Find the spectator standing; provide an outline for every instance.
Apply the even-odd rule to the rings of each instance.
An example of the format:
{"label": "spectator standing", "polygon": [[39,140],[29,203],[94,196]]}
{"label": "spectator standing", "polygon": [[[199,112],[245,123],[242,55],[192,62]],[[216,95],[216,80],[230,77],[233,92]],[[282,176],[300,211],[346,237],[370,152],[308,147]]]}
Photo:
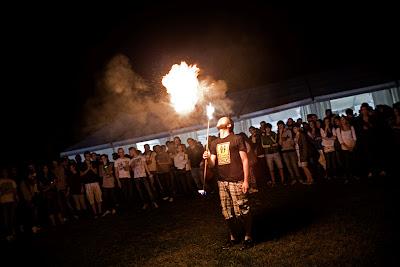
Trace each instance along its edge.
{"label": "spectator standing", "polygon": [[1,224],[4,228],[4,232],[6,240],[11,241],[15,239],[16,210],[18,198],[17,193],[17,186],[16,182],[9,177],[9,173],[7,169],[3,169],[0,174],[0,207],[1,213],[0,215],[2,219]]}
{"label": "spectator standing", "polygon": [[114,162],[115,172],[116,178],[120,181],[121,185],[121,189],[125,204],[129,203],[132,199],[133,195],[133,183],[131,177],[129,163],[130,163],[130,159],[124,155],[126,154],[125,153],[123,148],[119,148],[118,150],[118,154],[119,158]]}
{"label": "spectator standing", "polygon": [[102,192],[99,184],[98,167],[95,161],[91,161],[91,155],[88,151],[84,153],[85,160],[82,165],[80,170],[80,174],[85,185],[86,196],[92,208],[93,214],[95,219],[98,218],[98,215],[102,214]]}
{"label": "spectator standing", "polygon": [[112,162],[110,162],[107,155],[103,154],[100,158],[102,163],[99,168],[99,175],[102,180],[102,192],[103,200],[105,211],[102,216],[104,217],[109,214],[116,214],[116,206],[117,202],[115,196],[115,189],[116,183],[119,187],[121,186],[120,181],[115,178],[114,173],[114,166]]}
{"label": "spectator standing", "polygon": [[301,131],[300,126],[301,125],[296,124],[293,128],[295,135],[295,145],[298,158],[298,164],[303,170],[306,177],[306,181],[305,184],[310,185],[314,183],[314,180],[312,175],[308,167],[308,163],[310,155],[310,145],[307,140],[307,138],[305,133]]}
{"label": "spectator standing", "polygon": [[352,177],[353,177],[353,173],[352,169],[354,168],[353,155],[353,151],[355,147],[357,139],[356,134],[354,127],[349,124],[348,120],[344,116],[341,119],[341,127],[336,129],[336,134],[341,145],[342,153],[342,157],[344,166],[345,176],[345,183],[347,184]]}
{"label": "spectator standing", "polygon": [[268,123],[265,126],[265,134],[262,135],[261,140],[262,146],[265,150],[266,159],[272,182],[272,186],[276,186],[274,168],[274,164],[276,164],[278,168],[281,181],[282,185],[286,185],[285,180],[282,161],[280,156],[279,151],[278,137],[276,133],[272,131],[272,125]]}
{"label": "spectator standing", "polygon": [[289,173],[292,185],[301,180],[301,176],[298,167],[298,160],[295,147],[295,143],[293,138],[292,131],[288,128],[286,128],[283,121],[278,121],[277,125],[278,127],[278,141],[281,148],[282,156]]}

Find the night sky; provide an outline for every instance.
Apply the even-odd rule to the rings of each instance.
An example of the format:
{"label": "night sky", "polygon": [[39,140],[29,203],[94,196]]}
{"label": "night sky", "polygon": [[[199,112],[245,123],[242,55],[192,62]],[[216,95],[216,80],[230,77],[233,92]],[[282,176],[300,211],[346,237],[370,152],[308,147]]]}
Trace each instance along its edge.
{"label": "night sky", "polygon": [[399,66],[399,44],[398,16],[394,7],[296,6],[289,9],[259,5],[203,4],[197,0],[195,6],[173,4],[153,5],[110,5],[86,7],[80,6],[19,6],[3,10],[8,16],[2,18],[2,42],[4,46],[2,51],[3,81],[1,111],[3,121],[1,145],[3,162],[29,158],[42,159],[51,157],[82,138],[81,128],[84,127],[85,103],[96,94],[96,85],[108,61],[115,55],[121,53],[129,57],[135,71],[154,87],[160,86],[161,76],[166,74],[172,64],[185,60],[189,63],[197,63],[205,73],[227,82],[230,90],[239,90],[283,80],[300,75],[341,68],[362,66],[387,71],[396,71],[395,65]]}

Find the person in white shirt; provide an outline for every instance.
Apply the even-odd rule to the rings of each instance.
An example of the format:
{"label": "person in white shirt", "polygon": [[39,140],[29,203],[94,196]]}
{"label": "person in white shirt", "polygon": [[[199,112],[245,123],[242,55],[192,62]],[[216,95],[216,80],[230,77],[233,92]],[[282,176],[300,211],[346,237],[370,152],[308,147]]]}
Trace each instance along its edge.
{"label": "person in white shirt", "polygon": [[342,157],[344,166],[345,174],[345,183],[349,183],[349,179],[353,177],[352,169],[353,161],[353,150],[356,144],[357,139],[355,131],[353,126],[350,126],[349,122],[346,117],[342,117],[340,127],[336,129],[336,134],[341,145],[342,153]]}
{"label": "person in white shirt", "polygon": [[155,200],[150,184],[151,183],[150,178],[152,175],[149,170],[147,166],[145,157],[139,153],[137,149],[133,147],[129,148],[130,157],[132,157],[130,161],[130,167],[134,176],[134,180],[137,190],[142,201],[144,203],[142,208],[143,210],[147,209],[149,205],[148,202],[144,196],[144,192],[142,185],[144,186],[147,192],[149,198],[155,208],[158,208],[158,205]]}
{"label": "person in white shirt", "polygon": [[188,163],[189,163],[188,155],[184,152],[185,148],[186,147],[182,144],[181,144],[177,146],[177,151],[174,157],[175,174],[175,178],[176,180],[179,184],[181,188],[183,194],[188,195],[191,193],[191,185],[189,184],[189,180],[187,176],[186,168]]}
{"label": "person in white shirt", "polygon": [[328,116],[324,120],[324,124],[322,128],[320,129],[322,140],[322,146],[326,161],[326,171],[327,177],[326,177],[328,180],[336,176],[336,154],[335,149],[336,131],[331,124],[331,120]]}
{"label": "person in white shirt", "polygon": [[118,150],[118,154],[119,158],[114,162],[115,174],[116,178],[120,181],[121,185],[121,189],[124,200],[127,202],[131,200],[133,196],[133,185],[131,177],[130,172],[129,166],[130,160],[129,158],[125,157],[125,153],[123,148],[119,148]]}

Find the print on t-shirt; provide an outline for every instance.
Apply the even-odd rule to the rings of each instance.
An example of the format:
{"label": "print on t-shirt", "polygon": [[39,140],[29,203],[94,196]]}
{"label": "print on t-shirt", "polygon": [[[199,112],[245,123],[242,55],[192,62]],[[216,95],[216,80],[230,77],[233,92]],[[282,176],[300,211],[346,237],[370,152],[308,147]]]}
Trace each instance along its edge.
{"label": "print on t-shirt", "polygon": [[217,151],[218,165],[223,165],[230,164],[231,162],[230,155],[230,151],[229,146],[230,148],[230,142],[223,142],[225,143],[221,143],[217,144]]}
{"label": "print on t-shirt", "polygon": [[137,178],[146,177],[146,171],[145,167],[146,165],[145,158],[142,156],[138,156],[132,159],[130,164],[133,170],[134,176],[134,178]]}
{"label": "print on t-shirt", "polygon": [[126,165],[126,162],[120,161],[118,163],[118,170],[121,171],[128,171],[128,169]]}

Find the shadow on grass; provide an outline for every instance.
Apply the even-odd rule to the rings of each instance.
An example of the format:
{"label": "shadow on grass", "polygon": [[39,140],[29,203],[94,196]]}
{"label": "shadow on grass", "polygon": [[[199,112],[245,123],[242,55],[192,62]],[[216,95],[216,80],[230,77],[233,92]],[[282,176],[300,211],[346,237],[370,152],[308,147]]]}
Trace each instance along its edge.
{"label": "shadow on grass", "polygon": [[293,232],[301,231],[314,222],[319,217],[330,211],[322,206],[330,199],[331,201],[333,193],[320,191],[327,191],[319,185],[308,186],[304,185],[295,185],[291,187],[272,188],[274,189],[263,188],[256,197],[251,200],[253,203],[253,235],[256,242],[259,243],[269,241],[274,239],[278,239]]}

